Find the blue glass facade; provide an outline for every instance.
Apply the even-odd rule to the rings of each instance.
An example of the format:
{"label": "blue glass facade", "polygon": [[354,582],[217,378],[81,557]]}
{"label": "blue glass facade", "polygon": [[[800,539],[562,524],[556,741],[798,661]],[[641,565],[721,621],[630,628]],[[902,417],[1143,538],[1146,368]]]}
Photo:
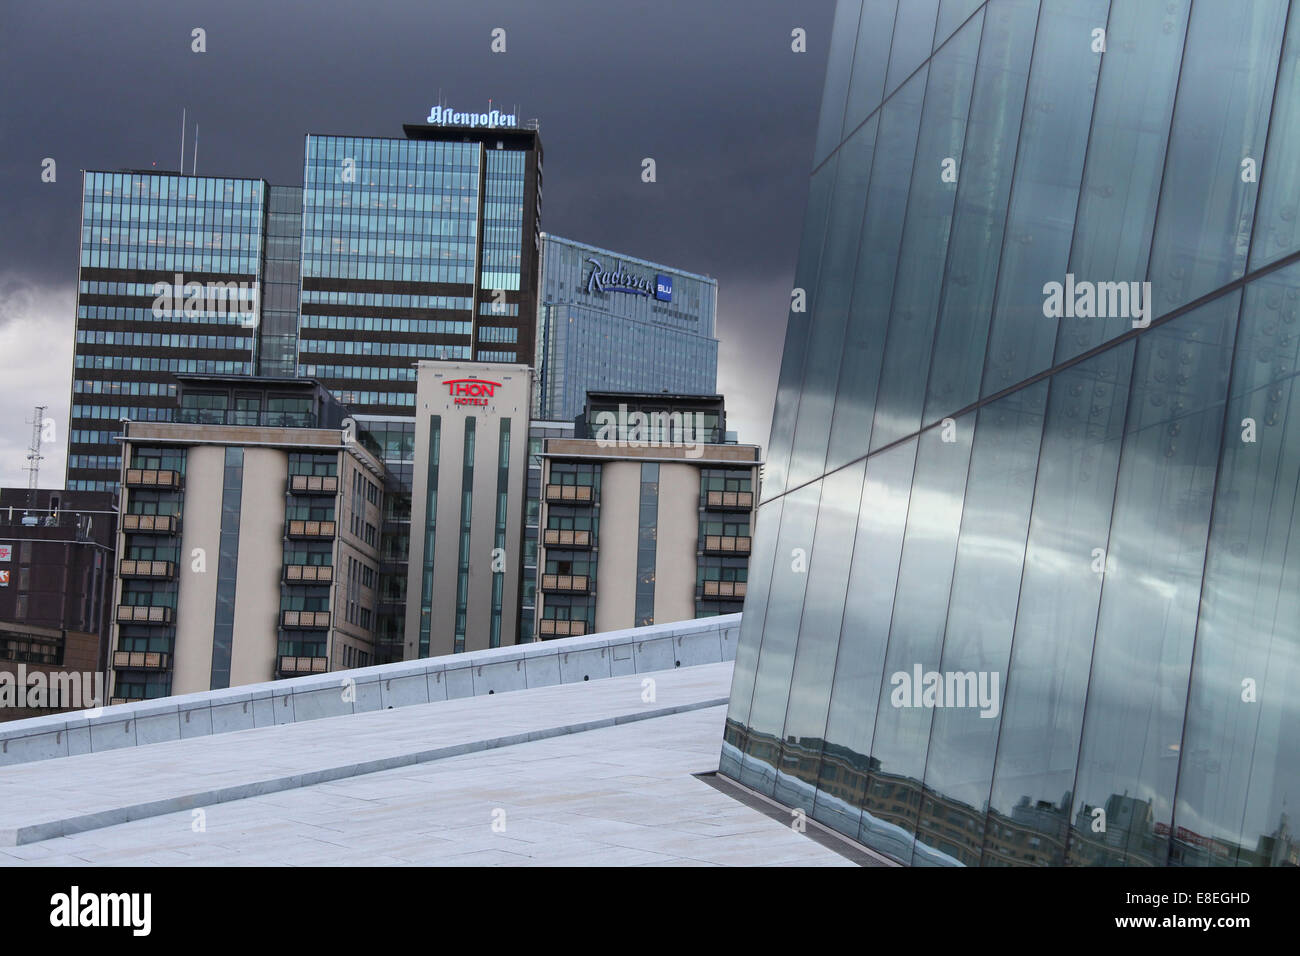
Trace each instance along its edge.
{"label": "blue glass facade", "polygon": [[[266,186],[261,180],[203,177],[140,171],[83,173],[81,245],[66,487],[70,490],[116,491],[121,463],[119,419],[169,420],[177,397],[173,373],[252,374],[255,370],[255,322],[240,311],[260,306]],[[220,301],[209,290],[218,286],[238,289]],[[181,287],[160,296],[156,282]]]}
{"label": "blue glass facade", "polygon": [[307,136],[302,228],[302,315],[298,333],[297,374],[319,378],[343,401],[365,415],[414,417],[416,360],[429,359],[532,362],[532,322],[520,323],[533,312],[540,152],[536,131],[461,130],[407,126],[407,138]]}
{"label": "blue glass facade", "polygon": [[1147,3],[1140,0],[841,0],[837,9],[796,281],[808,300],[789,320],[720,771],[882,853],[915,865],[1300,865],[1286,799],[1300,787],[1300,534],[1300,392],[1294,388],[1300,307],[1297,163],[1300,153],[1300,13],[1286,0]]}
{"label": "blue glass facade", "polygon": [[718,341],[714,338],[717,294],[716,280],[547,234],[542,234],[537,318],[538,368],[534,417],[549,420],[571,420],[582,412],[588,391],[667,392],[674,394],[715,394]]}

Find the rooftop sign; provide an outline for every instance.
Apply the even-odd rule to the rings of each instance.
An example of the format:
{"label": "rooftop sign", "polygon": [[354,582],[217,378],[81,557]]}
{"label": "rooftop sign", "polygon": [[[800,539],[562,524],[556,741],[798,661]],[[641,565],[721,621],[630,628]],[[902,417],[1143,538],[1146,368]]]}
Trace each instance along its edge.
{"label": "rooftop sign", "polygon": [[476,112],[456,112],[447,107],[433,106],[425,122],[435,125],[496,128],[500,127],[513,128],[518,126],[517,114],[504,114],[498,110],[492,110],[480,113]]}
{"label": "rooftop sign", "polygon": [[590,256],[587,260],[593,267],[588,277],[586,292],[622,292],[656,298],[661,301],[670,302],[672,297],[672,279],[668,276],[657,274],[653,282],[647,277],[633,275],[624,268],[620,260],[616,260],[615,267],[611,270],[603,269],[600,260]]}
{"label": "rooftop sign", "polygon": [[445,381],[455,405],[466,405],[487,406],[489,397],[494,397],[494,391],[501,383],[487,380],[473,379],[457,379]]}

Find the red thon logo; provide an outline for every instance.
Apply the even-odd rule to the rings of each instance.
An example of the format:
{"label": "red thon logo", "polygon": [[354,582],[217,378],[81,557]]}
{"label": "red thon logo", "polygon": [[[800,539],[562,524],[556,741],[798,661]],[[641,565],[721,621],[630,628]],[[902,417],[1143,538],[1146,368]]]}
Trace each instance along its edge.
{"label": "red thon logo", "polygon": [[449,380],[445,383],[449,390],[449,394],[457,405],[473,405],[486,406],[489,398],[494,396],[494,391],[501,383],[488,380],[472,379]]}

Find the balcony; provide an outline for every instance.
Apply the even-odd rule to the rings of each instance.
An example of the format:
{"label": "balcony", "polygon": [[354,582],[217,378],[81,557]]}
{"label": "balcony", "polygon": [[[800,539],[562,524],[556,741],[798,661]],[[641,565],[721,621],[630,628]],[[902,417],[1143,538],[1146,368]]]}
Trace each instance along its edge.
{"label": "balcony", "polygon": [[590,503],[593,499],[593,487],[586,485],[569,485],[547,484],[546,489],[546,498],[547,502],[568,503]]}
{"label": "balcony", "polygon": [[175,563],[168,561],[129,559],[123,558],[119,564],[119,576],[126,578],[142,578],[171,579],[175,573]]}
{"label": "balcony", "polygon": [[170,654],[163,652],[119,651],[114,651],[112,666],[116,669],[149,670],[158,671],[167,670],[170,666]]}
{"label": "balcony", "polygon": [[139,469],[132,468],[126,471],[125,485],[129,488],[160,489],[178,489],[180,485],[180,472],[173,470]]}
{"label": "balcony", "polygon": [[173,622],[173,611],[170,607],[160,606],[130,605],[118,605],[116,619],[120,623],[139,623],[169,625]]}
{"label": "balcony", "polygon": [[570,575],[542,574],[542,590],[547,591],[556,591],[570,593],[579,592],[585,593],[588,589],[590,578],[586,575]]}
{"label": "balcony", "polygon": [[299,493],[314,494],[327,493],[332,494],[338,492],[338,476],[304,475],[291,475],[289,479],[289,489],[291,493]]}
{"label": "balcony", "polygon": [[330,613],[326,611],[309,611],[283,610],[281,614],[281,625],[286,628],[306,628],[317,629],[330,627]]}
{"label": "balcony", "polygon": [[277,671],[283,676],[325,673],[328,669],[328,659],[324,657],[280,656],[277,663]]}
{"label": "balcony", "polygon": [[301,565],[291,564],[285,566],[285,575],[284,580],[288,582],[305,583],[332,583],[333,566],[323,565]]}
{"label": "balcony", "polygon": [[746,582],[740,582],[707,580],[703,582],[702,596],[706,598],[728,598],[743,599],[746,594]]}
{"label": "balcony", "polygon": [[332,520],[327,521],[307,520],[294,520],[288,522],[287,535],[292,538],[333,538],[336,534],[336,522]]}
{"label": "balcony", "polygon": [[749,554],[751,547],[751,536],[731,536],[705,535],[704,551],[710,553],[735,554]]}
{"label": "balcony", "polygon": [[177,533],[179,523],[177,517],[172,515],[122,514],[122,528],[123,532],[144,533],[173,534]]}
{"label": "balcony", "polygon": [[591,547],[591,532],[584,530],[550,529],[545,529],[543,540],[545,545],[549,547],[553,546],[587,548]]}
{"label": "balcony", "polygon": [[751,511],[753,506],[753,493],[746,491],[739,492],[717,491],[707,491],[704,505],[708,508]]}
{"label": "balcony", "polygon": [[585,634],[585,622],[580,620],[563,620],[541,619],[540,624],[540,635],[557,637],[564,636],[581,636]]}

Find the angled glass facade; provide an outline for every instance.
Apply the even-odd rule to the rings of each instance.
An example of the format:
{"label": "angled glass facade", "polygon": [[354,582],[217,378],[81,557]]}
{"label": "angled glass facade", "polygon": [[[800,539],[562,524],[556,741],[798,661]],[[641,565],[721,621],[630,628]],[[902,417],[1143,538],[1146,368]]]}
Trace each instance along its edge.
{"label": "angled glass facade", "polygon": [[720,771],[896,860],[917,865],[1300,866],[1287,797],[1300,790],[1300,389],[1295,387],[1300,309],[1300,10],[1286,0],[987,0],[841,0],[837,9],[795,285],[806,292],[806,310],[790,313]]}

